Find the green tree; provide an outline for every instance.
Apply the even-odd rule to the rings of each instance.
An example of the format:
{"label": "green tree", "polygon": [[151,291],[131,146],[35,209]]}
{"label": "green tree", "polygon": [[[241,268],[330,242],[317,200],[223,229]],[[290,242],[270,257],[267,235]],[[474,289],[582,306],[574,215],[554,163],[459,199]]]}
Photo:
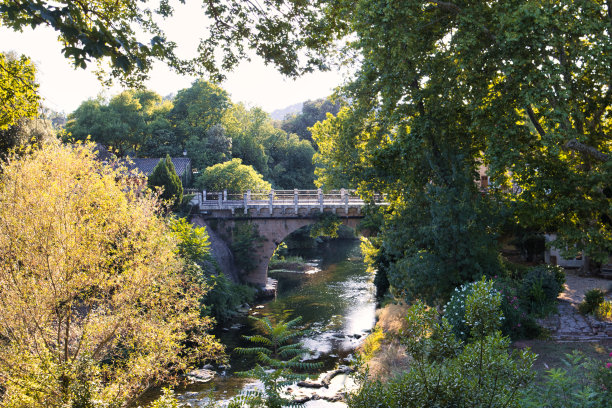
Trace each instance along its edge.
{"label": "green tree", "polygon": [[315,123],[326,120],[327,115],[325,114],[329,113],[333,115],[337,115],[342,104],[338,101],[332,102],[331,98],[326,99],[318,99],[314,101],[309,100],[303,103],[301,112],[287,117],[281,122],[281,128],[287,132],[297,134],[301,139],[312,141],[312,135],[310,129]]}
{"label": "green tree", "polygon": [[183,148],[187,140],[191,137],[196,137],[199,139],[205,139],[206,133],[212,126],[218,124],[226,111],[230,105],[230,101],[228,93],[219,86],[204,80],[198,79],[192,83],[190,87],[179,91],[174,99],[173,107],[169,114],[169,118],[175,127],[180,144]]}
{"label": "green tree", "polygon": [[38,86],[36,82],[35,75],[36,70],[32,62],[25,56],[16,57],[15,55],[0,52],[0,131],[4,131],[17,123],[20,118],[32,118],[37,114],[39,105]]}
{"label": "green tree", "polygon": [[174,165],[169,155],[167,155],[165,159],[161,159],[155,167],[148,179],[148,185],[150,189],[162,188],[163,190],[160,196],[161,199],[170,201],[175,206],[179,205],[182,201],[183,195],[183,188],[182,183],[176,172]]}
{"label": "green tree", "polygon": [[206,331],[212,322],[200,316],[198,301],[204,289],[183,272],[184,262],[176,255],[177,247],[165,221],[159,215],[159,204],[154,197],[134,191],[132,180],[120,163],[105,165],[95,159],[92,145],[46,145],[19,158],[13,157],[2,165],[0,185],[0,301],[4,305],[0,309],[0,385],[3,389],[0,404],[5,407],[88,407],[100,404],[117,407],[130,406],[138,396],[150,386],[170,380],[198,359],[218,356],[222,348]]}
{"label": "green tree", "polygon": [[[118,152],[120,156],[136,153],[147,157],[152,153],[159,153],[168,149],[168,143],[173,147],[177,144],[171,125],[165,117],[172,106],[170,102],[164,102],[158,94],[149,90],[126,90],[112,97],[107,103],[100,98],[83,102],[69,117],[66,127],[69,139],[80,140],[86,140],[90,138]],[[170,151],[175,155],[183,150],[178,147]],[[168,132],[171,136],[170,141],[165,140]]]}
{"label": "green tree", "polygon": [[205,169],[196,181],[196,186],[200,189],[219,192],[226,190],[230,193],[243,193],[249,190],[256,192],[271,191],[271,185],[263,179],[262,175],[255,171],[252,166],[243,165],[241,159],[232,159],[232,160],[209,167]]}

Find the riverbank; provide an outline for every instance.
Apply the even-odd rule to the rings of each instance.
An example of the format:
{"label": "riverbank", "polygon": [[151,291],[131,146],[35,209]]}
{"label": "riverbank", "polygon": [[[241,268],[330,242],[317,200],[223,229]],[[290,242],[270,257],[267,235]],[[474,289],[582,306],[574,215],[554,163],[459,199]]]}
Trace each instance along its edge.
{"label": "riverbank", "polygon": [[[562,368],[564,356],[576,349],[589,357],[605,360],[612,349],[612,337],[603,335],[589,325],[584,316],[577,311],[577,305],[584,299],[584,293],[590,289],[597,288],[607,291],[611,287],[612,281],[590,277],[583,277],[572,271],[566,271],[566,282],[563,292],[559,295],[558,312],[539,322],[546,329],[541,338],[528,340],[519,340],[512,343],[512,348],[521,349],[529,348],[538,355],[534,367],[539,375],[552,368]],[[403,347],[400,343],[400,333],[404,326],[408,306],[401,304],[389,304],[376,311],[377,321],[375,328],[358,350],[362,355],[370,375],[377,378],[387,378],[409,369],[410,364]],[[576,321],[585,323],[576,327]],[[609,291],[606,298],[610,299],[612,295]],[[557,325],[548,324],[553,320]]]}

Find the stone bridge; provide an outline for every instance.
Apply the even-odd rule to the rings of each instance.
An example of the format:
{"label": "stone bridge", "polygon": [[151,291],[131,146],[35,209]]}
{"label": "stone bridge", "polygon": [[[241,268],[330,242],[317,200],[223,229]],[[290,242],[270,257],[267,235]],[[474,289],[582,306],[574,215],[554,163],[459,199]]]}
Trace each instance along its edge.
{"label": "stone bridge", "polygon": [[[238,223],[249,223],[256,226],[261,240],[253,249],[257,267],[250,271],[243,271],[243,280],[259,286],[265,286],[268,282],[267,272],[270,259],[278,245],[291,233],[304,226],[316,223],[322,213],[335,213],[342,223],[354,229],[363,217],[362,209],[365,205],[364,201],[351,190],[341,189],[324,193],[319,190],[275,190],[263,193],[247,192],[240,195],[217,192],[202,191],[197,193],[191,203],[196,209],[194,217],[199,217],[214,229],[226,242],[231,243],[233,230]],[[382,196],[375,196],[374,205],[386,205]]]}

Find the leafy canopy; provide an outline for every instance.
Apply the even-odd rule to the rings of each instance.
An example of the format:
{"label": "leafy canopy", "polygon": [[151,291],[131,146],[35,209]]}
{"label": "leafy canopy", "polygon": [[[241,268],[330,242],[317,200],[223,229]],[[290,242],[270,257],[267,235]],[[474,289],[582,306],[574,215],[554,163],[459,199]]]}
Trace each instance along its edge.
{"label": "leafy canopy", "polygon": [[200,76],[211,74],[220,79],[223,71],[231,70],[242,59],[247,58],[252,51],[269,63],[274,63],[281,73],[294,76],[318,68],[326,68],[327,45],[334,36],[334,28],[323,17],[321,10],[327,7],[327,2],[320,0],[307,3],[290,0],[277,0],[261,3],[233,0],[221,2],[203,2],[201,12],[202,22],[207,32],[192,57],[182,58],[176,52],[177,44],[160,29],[160,21],[171,18],[175,7],[167,0],[160,1],[155,9],[138,0],[98,1],[35,1],[1,0],[0,5],[0,23],[19,31],[26,27],[48,26],[56,30],[63,45],[64,56],[71,59],[76,67],[85,67],[94,60],[107,59],[110,66],[109,77],[133,85],[145,79],[156,60],[163,62],[179,73]]}
{"label": "leafy canopy", "polygon": [[38,86],[35,79],[35,68],[30,59],[23,55],[18,58],[14,55],[10,55],[0,52],[0,131],[4,131],[16,123],[20,118],[29,118],[34,117],[37,113],[39,105]]}
{"label": "leafy canopy", "polygon": [[232,160],[206,168],[196,181],[196,187],[210,191],[221,192],[226,190],[230,193],[243,193],[249,190],[254,191],[267,191],[271,190],[271,185],[263,179],[262,175],[256,172],[252,166],[243,165],[241,159],[232,159]]}
{"label": "leafy canopy", "polygon": [[[19,158],[13,156],[3,163],[0,181],[0,264],[0,337],[0,385],[3,389],[0,404],[7,407],[41,407],[90,406],[98,400],[115,407],[127,406],[147,388],[161,381],[166,381],[198,359],[218,356],[222,348],[206,331],[212,322],[200,316],[198,301],[205,289],[183,272],[183,262],[177,255],[176,243],[165,222],[159,215],[159,204],[152,196],[138,193],[128,172],[119,163],[103,164],[96,160],[92,145],[47,145]],[[194,348],[186,350],[186,343]]]}

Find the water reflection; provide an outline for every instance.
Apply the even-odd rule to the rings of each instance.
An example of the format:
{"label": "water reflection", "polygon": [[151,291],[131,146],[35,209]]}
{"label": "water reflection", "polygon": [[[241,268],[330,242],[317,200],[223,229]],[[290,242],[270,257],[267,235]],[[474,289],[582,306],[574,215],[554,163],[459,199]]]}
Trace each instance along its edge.
{"label": "water reflection", "polygon": [[[303,250],[291,254],[301,256],[312,264],[314,273],[281,272],[270,275],[278,280],[278,292],[277,299],[250,309],[252,315],[277,314],[285,313],[285,318],[303,317],[303,325],[311,331],[303,340],[306,347],[313,351],[312,358],[324,363],[323,371],[332,369],[339,363],[343,363],[349,360],[354,350],[373,326],[375,321],[375,303],[372,277],[367,273],[360,254],[358,241],[354,240],[331,241],[323,248]],[[253,381],[232,376],[233,372],[249,369],[254,362],[247,357],[232,355],[231,366],[225,374],[206,384],[193,384],[178,391],[182,400],[194,407],[204,406],[209,394],[217,401],[229,399],[244,389],[258,386]],[[219,331],[219,335],[229,351],[238,346],[250,346],[243,343],[242,335],[251,334],[253,329],[248,319],[237,319]],[[308,403],[308,407],[337,406],[317,400],[316,404]],[[345,380],[338,378],[337,382]]]}

